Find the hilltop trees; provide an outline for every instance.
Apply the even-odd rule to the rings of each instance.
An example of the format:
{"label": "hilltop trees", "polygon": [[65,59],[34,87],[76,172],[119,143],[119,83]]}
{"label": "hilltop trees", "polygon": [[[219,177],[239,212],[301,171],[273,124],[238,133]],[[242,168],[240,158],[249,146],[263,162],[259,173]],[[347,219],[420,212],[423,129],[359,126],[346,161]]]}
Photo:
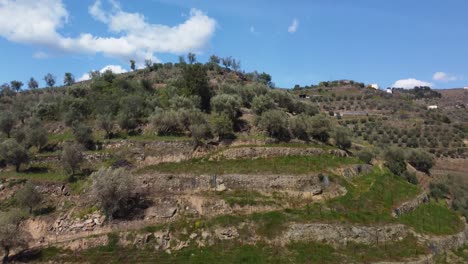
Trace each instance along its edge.
{"label": "hilltop trees", "polygon": [[201,109],[204,111],[210,111],[210,102],[212,95],[212,91],[209,86],[207,73],[202,64],[194,64],[192,65],[188,65],[183,68],[182,78],[182,85],[183,95],[188,96],[195,95],[201,97]]}
{"label": "hilltop trees", "polygon": [[130,60],[130,67],[132,71],[135,71],[136,69],[136,64],[135,60]]}
{"label": "hilltop trees", "polygon": [[75,83],[75,79],[72,73],[67,72],[66,74],[65,72],[64,79],[64,84],[65,86],[69,86]]}
{"label": "hilltop trees", "polygon": [[13,89],[17,92],[19,92],[21,89],[23,85],[24,84],[20,81],[19,81],[13,80],[15,81],[11,81],[10,85],[12,89]]}
{"label": "hilltop trees", "polygon": [[190,52],[190,54],[189,52],[187,56],[188,58],[189,64],[194,64],[196,61],[196,56],[195,54]]}
{"label": "hilltop trees", "polygon": [[55,85],[56,81],[56,77],[54,76],[50,73],[49,73],[44,76],[44,80],[47,86],[49,87],[53,87]]}
{"label": "hilltop trees", "polygon": [[27,163],[29,161],[29,157],[27,152],[25,148],[19,144],[16,140],[12,139],[9,139],[0,144],[0,159],[2,159],[8,164],[14,165],[15,167],[16,172],[19,172],[21,164]]}
{"label": "hilltop trees", "polygon": [[31,77],[28,83],[28,88],[32,90],[37,89],[39,86],[37,81],[32,77]]}

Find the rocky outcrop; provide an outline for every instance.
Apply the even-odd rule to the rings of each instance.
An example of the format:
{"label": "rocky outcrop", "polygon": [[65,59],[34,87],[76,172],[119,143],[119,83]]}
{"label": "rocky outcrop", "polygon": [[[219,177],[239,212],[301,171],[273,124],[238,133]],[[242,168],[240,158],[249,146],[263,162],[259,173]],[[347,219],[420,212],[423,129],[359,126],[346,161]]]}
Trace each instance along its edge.
{"label": "rocky outcrop", "polygon": [[94,231],[96,227],[101,227],[106,219],[106,217],[98,213],[94,213],[84,217],[83,219],[78,218],[72,219],[66,215],[59,216],[49,230],[57,234],[64,233],[76,233],[84,231]]}
{"label": "rocky outcrop", "polygon": [[351,179],[360,175],[368,174],[368,173],[372,172],[373,167],[371,166],[373,165],[365,164],[357,164],[359,165],[354,165],[342,168],[338,168],[333,171],[336,174],[348,179]]}
{"label": "rocky outcrop", "polygon": [[468,243],[468,227],[465,223],[465,229],[461,232],[453,235],[443,236],[438,236],[424,237],[427,241],[426,243],[433,253],[437,254],[448,250],[452,250],[457,249],[463,246]]}
{"label": "rocky outcrop", "polygon": [[393,241],[397,241],[401,240],[409,234],[409,230],[403,225],[396,224],[394,225],[370,226],[357,226],[338,224],[313,223],[309,224],[292,224],[284,233],[281,239],[282,243],[289,241],[312,241],[330,244],[334,246],[345,246],[348,242],[352,242],[364,244],[377,244],[381,242]]}
{"label": "rocky outcrop", "polygon": [[423,193],[419,195],[413,199],[406,202],[405,202],[393,210],[392,215],[392,216],[397,217],[398,217],[403,214],[410,212],[414,210],[420,205],[424,203],[429,203],[430,199],[426,192],[423,192]]}
{"label": "rocky outcrop", "polygon": [[278,147],[240,147],[238,148],[233,148],[227,149],[210,157],[210,160],[214,160],[225,159],[229,160],[238,159],[244,159],[263,158],[283,156],[317,156],[325,153],[321,148],[300,148]]}

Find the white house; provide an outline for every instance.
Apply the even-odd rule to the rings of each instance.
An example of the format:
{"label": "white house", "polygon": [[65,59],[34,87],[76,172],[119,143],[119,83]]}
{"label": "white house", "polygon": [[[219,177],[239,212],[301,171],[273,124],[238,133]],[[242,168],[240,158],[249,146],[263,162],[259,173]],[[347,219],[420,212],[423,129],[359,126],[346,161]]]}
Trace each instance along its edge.
{"label": "white house", "polygon": [[387,93],[392,94],[393,93],[391,88],[387,88],[386,91]]}
{"label": "white house", "polygon": [[467,90],[468,90],[468,86],[465,86],[464,89]]}
{"label": "white house", "polygon": [[438,106],[436,105],[430,105],[426,108],[429,110],[439,109],[438,108]]}
{"label": "white house", "polygon": [[370,87],[377,90],[380,88],[378,84],[371,84]]}

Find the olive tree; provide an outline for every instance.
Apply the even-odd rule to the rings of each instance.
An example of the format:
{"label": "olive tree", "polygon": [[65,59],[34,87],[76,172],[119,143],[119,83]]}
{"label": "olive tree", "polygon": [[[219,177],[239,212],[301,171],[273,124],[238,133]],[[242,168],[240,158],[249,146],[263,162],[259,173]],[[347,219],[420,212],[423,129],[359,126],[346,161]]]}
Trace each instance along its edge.
{"label": "olive tree", "polygon": [[9,139],[0,144],[0,159],[2,159],[8,164],[14,165],[15,167],[16,172],[19,172],[21,164],[26,163],[29,161],[29,157],[27,152],[25,148],[18,143],[15,139]]}
{"label": "olive tree", "polygon": [[262,95],[261,95],[253,98],[252,103],[252,108],[253,112],[257,115],[261,115],[264,111],[265,112],[269,110],[273,110],[275,108],[275,104],[272,98],[268,96]]}
{"label": "olive tree", "polygon": [[413,150],[408,153],[408,155],[407,159],[410,164],[418,170],[424,172],[429,173],[429,170],[433,167],[434,163],[434,159],[432,155],[422,150]]}
{"label": "olive tree", "polygon": [[317,115],[317,116],[312,117],[312,121],[311,134],[313,138],[323,142],[326,143],[330,137],[332,126],[330,119],[326,117],[321,115]]}
{"label": "olive tree", "polygon": [[19,190],[15,195],[16,200],[20,206],[28,208],[29,214],[33,214],[32,213],[33,208],[39,204],[42,200],[42,196],[36,189],[34,185],[29,182],[27,183],[26,183],[24,187]]}
{"label": "olive tree", "polygon": [[9,256],[10,252],[12,249],[28,247],[28,240],[25,232],[20,229],[21,216],[20,212],[16,211],[10,211],[8,212],[2,212],[0,215],[0,246],[4,252],[2,263],[7,263]]}
{"label": "olive tree", "polygon": [[64,79],[64,85],[69,86],[75,83],[75,79],[72,73],[67,72],[66,74],[65,72]]}
{"label": "olive tree", "polygon": [[97,204],[105,215],[111,219],[125,214],[129,209],[129,203],[132,197],[133,191],[135,187],[135,183],[132,175],[127,171],[121,168],[114,170],[110,168],[103,168],[92,174],[93,183],[91,189],[91,197]]}
{"label": "olive tree", "polygon": [[345,150],[350,148],[352,144],[350,137],[350,133],[347,130],[343,129],[338,129],[335,133],[334,137],[336,146],[341,149]]}
{"label": "olive tree", "polygon": [[183,118],[179,112],[173,110],[165,111],[161,110],[157,110],[151,118],[151,122],[153,127],[158,135],[179,135],[183,133],[183,126],[181,118]]}
{"label": "olive tree", "polygon": [[8,139],[9,137],[10,139],[11,133],[16,122],[12,112],[8,111],[2,111],[0,114],[0,131],[7,135]]}
{"label": "olive tree", "polygon": [[28,83],[28,88],[32,90],[37,89],[39,86],[37,81],[32,77],[31,77]]}
{"label": "olive tree", "polygon": [[44,76],[44,81],[45,81],[47,86],[49,87],[53,87],[55,85],[56,81],[56,77],[54,76],[50,73],[49,73]]}
{"label": "olive tree", "polygon": [[384,155],[385,161],[385,165],[393,174],[401,176],[406,170],[405,155],[403,150],[402,149],[393,147],[387,150]]}
{"label": "olive tree", "polygon": [[13,80],[15,81],[11,81],[10,85],[12,89],[13,89],[17,92],[19,92],[21,89],[23,85],[24,84],[20,81],[19,81]]}
{"label": "olive tree", "polygon": [[114,125],[114,122],[111,115],[107,114],[108,115],[100,115],[97,119],[97,126],[101,129],[105,131],[105,137],[106,139],[110,139]]}
{"label": "olive tree", "polygon": [[290,138],[288,127],[288,115],[284,111],[278,110],[271,110],[262,114],[259,120],[259,127],[265,131],[269,136],[278,140],[284,141],[288,141]]}
{"label": "olive tree", "polygon": [[239,115],[241,104],[241,100],[239,96],[232,95],[226,94],[215,95],[211,100],[211,105],[212,109],[215,113],[224,114],[230,118],[234,123],[235,121]]}
{"label": "olive tree", "polygon": [[135,71],[136,69],[136,64],[135,60],[130,60],[130,67],[132,71]]}
{"label": "olive tree", "polygon": [[29,123],[25,132],[25,139],[28,146],[34,146],[39,150],[37,151],[41,151],[43,147],[47,144],[48,140],[48,135],[46,130],[39,119],[32,119]]}
{"label": "olive tree", "polygon": [[211,130],[215,136],[216,136],[220,139],[225,139],[234,137],[234,133],[233,128],[234,124],[230,117],[223,113],[219,114],[220,113],[216,113],[211,116],[210,122]]}
{"label": "olive tree", "polygon": [[84,160],[84,159],[82,151],[82,146],[78,144],[74,143],[66,143],[63,148],[61,157],[61,161],[63,168],[64,166],[65,171],[71,172],[72,177],[78,169],[79,169],[81,164]]}

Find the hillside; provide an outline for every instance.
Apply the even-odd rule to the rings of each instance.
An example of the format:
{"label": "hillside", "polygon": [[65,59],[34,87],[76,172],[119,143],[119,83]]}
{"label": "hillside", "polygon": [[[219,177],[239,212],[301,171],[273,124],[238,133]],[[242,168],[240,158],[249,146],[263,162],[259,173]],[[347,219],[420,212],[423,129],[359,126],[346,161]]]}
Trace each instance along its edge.
{"label": "hillside", "polygon": [[[423,87],[407,90],[394,89],[392,94],[352,81],[323,82],[316,86],[287,89],[275,88],[270,75],[256,72],[244,73],[236,66],[221,66],[219,58],[213,57],[209,63],[178,63],[154,64],[144,69],[122,74],[94,72],[91,80],[63,86],[15,92],[6,86],[0,93],[0,241],[6,261],[49,263],[126,263],[130,262],[185,263],[380,263],[415,261],[462,263],[467,260],[468,216],[467,183],[468,177],[468,91],[460,89],[448,90],[433,90]],[[428,105],[438,105],[437,109],[428,109]]]}

